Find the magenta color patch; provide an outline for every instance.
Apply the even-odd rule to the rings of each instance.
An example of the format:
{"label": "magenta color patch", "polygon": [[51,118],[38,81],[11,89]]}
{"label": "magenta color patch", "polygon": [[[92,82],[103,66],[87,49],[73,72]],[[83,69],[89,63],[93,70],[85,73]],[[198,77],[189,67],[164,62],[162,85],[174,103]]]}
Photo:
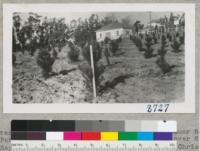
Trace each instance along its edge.
{"label": "magenta color patch", "polygon": [[81,140],[81,132],[64,132],[64,140]]}

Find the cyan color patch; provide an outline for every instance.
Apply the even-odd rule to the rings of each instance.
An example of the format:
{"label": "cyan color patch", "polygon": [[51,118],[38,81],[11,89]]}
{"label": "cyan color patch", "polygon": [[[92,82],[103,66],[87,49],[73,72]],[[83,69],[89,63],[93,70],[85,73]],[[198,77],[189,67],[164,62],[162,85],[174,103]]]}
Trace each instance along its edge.
{"label": "cyan color patch", "polygon": [[152,132],[137,132],[137,140],[154,140],[154,133]]}

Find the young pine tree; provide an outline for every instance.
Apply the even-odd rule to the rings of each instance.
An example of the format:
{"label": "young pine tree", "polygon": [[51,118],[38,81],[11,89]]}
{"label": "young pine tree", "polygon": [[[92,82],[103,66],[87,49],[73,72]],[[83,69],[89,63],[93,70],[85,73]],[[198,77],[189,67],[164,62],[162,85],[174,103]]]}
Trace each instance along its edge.
{"label": "young pine tree", "polygon": [[181,44],[182,43],[180,43],[176,40],[174,40],[172,44],[171,45],[171,46],[173,50],[173,52],[177,53],[182,51],[180,49]]}
{"label": "young pine tree", "polygon": [[119,44],[118,40],[111,40],[111,44],[110,42],[111,48],[110,46],[112,54],[115,55],[116,55],[116,53],[119,49]]}
{"label": "young pine tree", "polygon": [[137,46],[139,51],[145,51],[144,47],[143,49],[143,44],[141,39],[139,38],[137,38],[136,42],[136,46]]}
{"label": "young pine tree", "polygon": [[145,58],[150,58],[154,56],[153,53],[153,49],[150,47],[153,45],[151,36],[147,35],[145,39],[146,43],[145,42],[146,47],[144,55]]}
{"label": "young pine tree", "polygon": [[91,64],[90,49],[90,45],[92,45],[93,50],[94,64],[95,64],[101,59],[101,55],[102,51],[100,46],[96,41],[93,41],[89,43],[88,41],[83,48],[82,54],[85,60],[90,64]]}
{"label": "young pine tree", "polygon": [[110,66],[110,61],[109,56],[110,58],[110,52],[112,48],[111,45],[111,40],[110,39],[106,37],[104,41],[104,50],[103,48],[104,55],[108,66],[109,64]]}
{"label": "young pine tree", "polygon": [[50,75],[51,69],[52,71],[52,66],[55,60],[56,59],[52,58],[48,50],[40,50],[36,59],[36,61],[38,65],[42,70],[42,74],[45,79],[47,79]]}
{"label": "young pine tree", "polygon": [[87,87],[89,91],[92,91],[92,78],[93,78],[91,65],[90,50],[90,45],[92,45],[93,52],[94,64],[95,76],[95,80],[97,91],[98,93],[98,90],[100,82],[100,77],[104,71],[104,66],[99,63],[99,61],[101,58],[101,48],[97,42],[94,41],[90,43],[87,43],[83,49],[83,56],[86,61],[86,62],[79,65],[79,68],[81,72],[83,77],[84,77],[86,84]]}
{"label": "young pine tree", "polygon": [[171,66],[166,62],[165,57],[167,50],[166,51],[167,44],[165,36],[163,35],[161,39],[161,47],[158,51],[159,58],[156,60],[156,63],[161,70],[163,74],[170,72],[171,70],[174,66]]}
{"label": "young pine tree", "polygon": [[157,38],[155,33],[153,33],[153,38],[155,45],[157,42]]}

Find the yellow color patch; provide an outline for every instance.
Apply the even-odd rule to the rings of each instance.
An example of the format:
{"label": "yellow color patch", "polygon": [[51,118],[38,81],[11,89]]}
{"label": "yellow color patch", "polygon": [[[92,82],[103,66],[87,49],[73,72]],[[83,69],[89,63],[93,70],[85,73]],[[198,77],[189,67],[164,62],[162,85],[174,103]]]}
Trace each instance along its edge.
{"label": "yellow color patch", "polygon": [[118,140],[118,132],[101,132],[101,140]]}

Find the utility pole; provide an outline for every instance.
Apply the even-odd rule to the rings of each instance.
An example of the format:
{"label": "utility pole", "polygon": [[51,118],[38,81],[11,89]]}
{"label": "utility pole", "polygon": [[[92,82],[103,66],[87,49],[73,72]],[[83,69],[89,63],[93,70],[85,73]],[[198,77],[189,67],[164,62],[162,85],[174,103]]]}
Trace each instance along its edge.
{"label": "utility pole", "polygon": [[149,13],[150,26],[150,34],[151,32],[151,10]]}

